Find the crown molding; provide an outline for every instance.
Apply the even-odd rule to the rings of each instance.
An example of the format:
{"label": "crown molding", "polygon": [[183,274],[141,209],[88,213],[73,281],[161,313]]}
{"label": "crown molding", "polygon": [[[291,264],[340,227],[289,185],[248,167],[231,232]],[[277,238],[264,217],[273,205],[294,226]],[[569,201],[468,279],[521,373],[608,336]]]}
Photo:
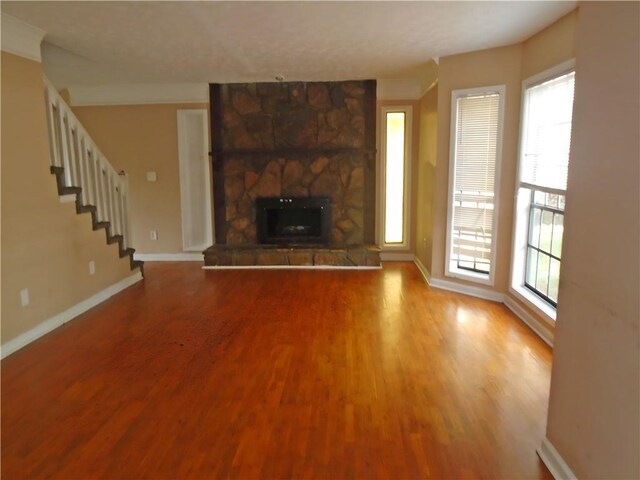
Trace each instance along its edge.
{"label": "crown molding", "polygon": [[418,100],[421,96],[421,86],[418,79],[410,78],[399,78],[395,79],[377,79],[377,100]]}
{"label": "crown molding", "polygon": [[209,103],[208,84],[204,83],[186,83],[184,84],[137,84],[94,86],[68,86],[67,89],[69,93],[71,106],[96,106],[119,105],[163,104],[186,103]]}
{"label": "crown molding", "polygon": [[41,43],[46,32],[40,29],[4,13],[0,13],[1,25],[1,39],[0,46],[1,50],[16,55],[39,62],[41,62]]}

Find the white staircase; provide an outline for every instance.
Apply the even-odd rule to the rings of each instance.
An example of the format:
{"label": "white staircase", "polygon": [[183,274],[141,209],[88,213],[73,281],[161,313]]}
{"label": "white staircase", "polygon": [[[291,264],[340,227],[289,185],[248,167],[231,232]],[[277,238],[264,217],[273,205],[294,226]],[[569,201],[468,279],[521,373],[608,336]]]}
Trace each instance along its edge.
{"label": "white staircase", "polygon": [[51,171],[56,177],[59,195],[63,196],[72,194],[76,195],[76,213],[91,213],[93,229],[105,228],[107,244],[118,243],[120,257],[129,256],[132,269],[144,267],[142,262],[133,260],[134,250],[131,246],[131,241],[128,199],[128,180],[125,172],[117,172],[107,160],[52,84],[45,78],[45,93],[47,120],[49,130]]}

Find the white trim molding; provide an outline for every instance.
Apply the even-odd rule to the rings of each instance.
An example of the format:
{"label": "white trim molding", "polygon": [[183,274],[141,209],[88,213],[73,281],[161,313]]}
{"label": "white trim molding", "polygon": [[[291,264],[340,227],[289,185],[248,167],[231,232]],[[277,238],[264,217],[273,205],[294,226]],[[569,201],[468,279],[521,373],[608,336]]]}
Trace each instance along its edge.
{"label": "white trim molding", "polygon": [[543,323],[537,319],[518,304],[518,302],[509,295],[504,295],[504,305],[518,317],[542,339],[546,343],[551,347],[553,347],[554,339],[554,335],[553,331],[545,327]]}
{"label": "white trim molding", "polygon": [[546,436],[543,440],[541,445],[537,452],[539,456],[551,473],[555,480],[577,480],[577,476],[573,472]]}
{"label": "white trim molding", "polygon": [[413,262],[415,258],[415,254],[408,252],[402,252],[384,251],[380,251],[380,257],[381,261],[406,261]]}
{"label": "white trim molding", "polygon": [[504,302],[504,295],[501,293],[495,292],[479,287],[462,284],[452,281],[436,278],[430,278],[429,285],[432,287],[468,295],[479,298],[502,303]]}
{"label": "white trim molding", "polygon": [[136,253],[134,255],[134,260],[149,261],[197,261],[204,262],[204,254],[201,252],[190,252],[168,253]]}
{"label": "white trim molding", "polygon": [[202,270],[346,270],[380,270],[383,266],[343,266],[321,265],[263,265],[231,266],[222,265],[220,266],[203,266]]}
{"label": "white trim molding", "polygon": [[431,285],[431,275],[430,273],[418,257],[417,256],[414,258],[414,262],[418,269],[422,275],[427,285]]}
{"label": "white trim molding", "polygon": [[438,278],[432,278],[429,272],[416,256],[414,262],[426,282],[430,287],[437,288],[457,293],[468,295],[479,298],[502,303],[538,336],[547,344],[553,348],[554,340],[554,333],[553,328],[547,328],[542,321],[529,313],[512,297],[508,295],[478,287]]}
{"label": "white trim molding", "polygon": [[[177,109],[177,116],[178,158],[180,183],[182,232],[182,246],[184,251],[203,250],[213,244],[211,168],[210,170],[208,119],[208,109]],[[204,199],[199,195],[194,195],[192,189],[204,191]],[[200,133],[200,141],[198,141],[198,133]],[[204,211],[200,210],[204,205]]]}
{"label": "white trim molding", "polygon": [[71,106],[135,105],[142,104],[171,104],[192,103],[209,104],[208,85],[204,83],[185,83],[183,84],[138,84],[91,86],[68,86],[67,89],[69,93]]}
{"label": "white trim molding", "polygon": [[112,285],[79,303],[60,313],[44,321],[32,329],[7,342],[0,347],[1,352],[0,357],[3,359],[20,349],[80,315],[130,286],[142,280],[142,274],[138,272]]}
{"label": "white trim molding", "polygon": [[45,31],[4,13],[0,13],[1,23],[1,50],[16,55],[39,62],[41,62],[41,43],[45,35]]}

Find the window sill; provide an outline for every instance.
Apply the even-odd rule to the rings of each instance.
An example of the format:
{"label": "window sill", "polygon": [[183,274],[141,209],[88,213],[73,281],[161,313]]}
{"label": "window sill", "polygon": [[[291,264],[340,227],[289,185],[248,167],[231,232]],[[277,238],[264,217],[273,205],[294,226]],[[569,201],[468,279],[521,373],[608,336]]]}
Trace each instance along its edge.
{"label": "window sill", "polygon": [[546,321],[551,325],[554,325],[556,320],[556,309],[538,297],[523,286],[515,287],[517,286],[512,286],[509,290],[516,298],[522,301],[542,317]]}
{"label": "window sill", "polygon": [[494,283],[493,280],[489,274],[485,274],[477,273],[460,269],[447,269],[445,272],[445,276],[458,279],[469,281],[486,285],[493,286]]}

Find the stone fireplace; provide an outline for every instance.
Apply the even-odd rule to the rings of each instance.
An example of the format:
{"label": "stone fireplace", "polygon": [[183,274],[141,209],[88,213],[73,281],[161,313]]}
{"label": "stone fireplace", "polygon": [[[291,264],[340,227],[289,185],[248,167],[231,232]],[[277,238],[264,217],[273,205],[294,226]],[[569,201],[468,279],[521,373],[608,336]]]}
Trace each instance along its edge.
{"label": "stone fireplace", "polygon": [[[377,250],[374,245],[375,219],[375,81],[349,81],[345,82],[308,82],[210,85],[214,177],[214,212],[216,245],[205,252],[205,262],[216,264],[226,264],[230,261],[227,254],[255,251],[256,259],[263,250],[273,253],[273,249],[260,245],[259,226],[258,210],[265,199],[281,199],[301,205],[306,198],[326,199],[330,214],[325,221],[325,236],[319,242],[300,234],[289,242],[281,235],[278,239],[269,241],[280,249],[295,249],[302,244],[325,253],[329,251],[340,252],[345,265],[356,263],[349,259],[348,251],[371,252],[372,259]],[[301,230],[312,226],[303,223],[288,226],[291,234],[295,228]]]}

